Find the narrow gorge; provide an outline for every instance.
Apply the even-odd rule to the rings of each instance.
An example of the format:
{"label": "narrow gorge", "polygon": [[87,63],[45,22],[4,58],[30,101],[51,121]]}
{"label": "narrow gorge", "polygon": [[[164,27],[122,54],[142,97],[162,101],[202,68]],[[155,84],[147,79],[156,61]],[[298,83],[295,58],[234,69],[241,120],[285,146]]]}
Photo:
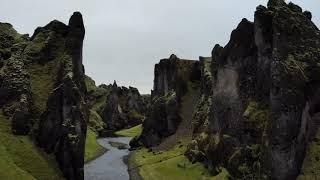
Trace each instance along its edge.
{"label": "narrow gorge", "polygon": [[320,180],[320,115],[320,31],[312,20],[312,13],[291,2],[287,3],[282,0],[269,0],[266,6],[258,5],[252,22],[244,18],[232,32],[228,43],[224,46],[218,44],[214,45],[210,56],[201,56],[197,59],[185,59],[173,54],[159,61],[154,67],[153,88],[149,94],[143,94],[135,87],[120,86],[116,78],[112,84],[98,84],[86,74],[83,62],[83,41],[85,37],[85,24],[81,12],[74,12],[66,24],[56,20],[49,22],[46,26],[36,28],[32,36],[20,34],[8,23],[0,23],[0,179],[7,180],[25,179],[54,180],[66,179],[71,180],[107,180],[111,179],[130,180],[189,180],[200,179],[221,180],[225,179],[290,180]]}

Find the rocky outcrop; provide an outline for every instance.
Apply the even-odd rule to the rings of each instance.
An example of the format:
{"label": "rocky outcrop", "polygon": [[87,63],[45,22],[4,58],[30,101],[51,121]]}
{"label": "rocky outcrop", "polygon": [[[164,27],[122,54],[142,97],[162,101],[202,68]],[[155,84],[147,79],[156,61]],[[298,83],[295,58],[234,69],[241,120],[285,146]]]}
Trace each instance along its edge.
{"label": "rocky outcrop", "polygon": [[71,17],[68,26],[63,25],[63,28],[57,28],[57,26],[50,24],[43,28],[38,28],[33,36],[36,40],[38,33],[45,33],[47,29],[55,30],[56,27],[57,29],[56,33],[64,37],[64,44],[59,44],[65,47],[64,48],[60,55],[60,65],[59,74],[55,83],[55,87],[49,97],[46,110],[41,116],[38,138],[39,146],[49,153],[54,153],[62,171],[67,179],[83,179],[84,151],[86,132],[86,123],[88,120],[88,110],[86,106],[86,95],[87,91],[84,82],[84,71],[82,63],[82,43],[85,32],[81,14],[79,13],[74,13]]}
{"label": "rocky outcrop", "polygon": [[163,139],[175,133],[182,119],[181,111],[181,106],[182,98],[186,93],[192,89],[192,86],[198,86],[198,82],[201,74],[198,61],[186,60],[179,59],[175,55],[171,55],[169,59],[164,59],[160,60],[160,63],[155,65],[154,76],[154,87],[151,96],[151,105],[147,115],[147,117],[143,124],[143,131],[140,137],[136,137],[131,143],[131,145],[136,146],[141,143],[148,147],[159,145]]}
{"label": "rocky outcrop", "polygon": [[150,104],[150,95],[140,95],[138,89],[133,87],[120,87],[115,83],[107,85],[103,84],[96,86],[94,81],[90,77],[86,76],[86,84],[88,91],[88,103],[90,110],[90,115],[89,126],[96,130],[102,136],[106,136],[111,135],[114,131],[135,126],[142,123],[149,108]]}
{"label": "rocky outcrop", "polygon": [[128,88],[124,87],[118,87],[115,81],[112,86],[111,90],[107,97],[104,108],[101,114],[102,118],[107,125],[107,130],[113,131],[131,127],[135,126],[142,123],[147,108],[145,103],[142,98],[137,88],[131,87]]}
{"label": "rocky outcrop", "polygon": [[[304,160],[306,156],[310,158],[309,153],[315,153],[313,142],[319,128],[318,115],[319,68],[320,54],[319,50],[320,44],[319,30],[311,21],[311,12],[303,12],[300,7],[292,3],[287,4],[281,0],[269,0],[268,7],[258,6],[255,15],[254,23],[244,19],[232,33],[229,43],[223,48],[217,45],[212,52],[211,72],[212,76],[212,87],[207,89],[212,90],[210,103],[203,103],[210,106],[208,121],[206,121],[206,115],[199,124],[199,116],[193,119],[201,128],[195,134],[194,139],[190,145],[186,154],[192,161],[203,161],[216,175],[222,167],[227,169],[232,177],[238,179],[290,179],[315,177],[319,175],[319,170],[315,170],[319,161],[314,159]],[[300,175],[302,165],[304,169]]]}
{"label": "rocky outcrop", "polygon": [[30,134],[33,137],[37,137],[38,145],[48,153],[54,153],[57,161],[62,172],[67,179],[83,179],[84,151],[84,145],[86,134],[86,123],[88,119],[88,109],[86,106],[86,97],[87,91],[84,82],[84,69],[82,63],[82,44],[85,32],[81,14],[77,12],[71,16],[68,26],[56,20],[43,27],[37,28],[31,38],[26,35],[21,35],[16,32],[9,23],[0,23],[0,69],[0,107],[4,114],[11,119],[12,130],[13,134],[24,135]]}
{"label": "rocky outcrop", "polygon": [[12,118],[12,131],[14,134],[23,135],[27,134],[29,132],[31,124],[30,119],[30,112],[31,90],[30,85],[29,74],[26,69],[26,65],[23,57],[24,49],[27,46],[29,38],[28,35],[21,35],[16,32],[10,24],[6,23],[0,23],[0,29],[1,27],[0,36],[1,41],[0,44],[0,60],[1,64],[0,69],[0,108],[3,108],[4,113],[8,116]]}

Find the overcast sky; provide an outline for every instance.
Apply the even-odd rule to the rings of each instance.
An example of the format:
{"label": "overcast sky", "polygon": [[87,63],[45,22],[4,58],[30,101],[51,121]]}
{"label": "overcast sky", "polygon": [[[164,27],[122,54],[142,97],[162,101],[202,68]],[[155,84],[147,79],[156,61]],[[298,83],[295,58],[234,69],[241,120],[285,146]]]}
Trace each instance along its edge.
{"label": "overcast sky", "polygon": [[[43,26],[52,20],[56,19],[66,23],[74,11],[80,11],[83,16],[86,29],[86,35],[84,45],[84,62],[86,73],[94,79],[97,84],[103,83],[108,84],[116,80],[120,85],[137,87],[141,93],[149,93],[153,86],[153,74],[154,64],[163,58],[167,58],[173,53],[181,58],[196,59],[200,56],[209,56],[215,43],[224,45],[228,42],[231,32],[244,17],[252,21],[256,6],[260,4],[266,5],[267,0],[143,0],[30,0],[2,0],[0,8],[0,22],[10,22],[18,32],[32,35],[36,26]],[[310,10],[313,14],[313,20],[319,28],[320,22],[320,0],[292,0],[306,10]]]}

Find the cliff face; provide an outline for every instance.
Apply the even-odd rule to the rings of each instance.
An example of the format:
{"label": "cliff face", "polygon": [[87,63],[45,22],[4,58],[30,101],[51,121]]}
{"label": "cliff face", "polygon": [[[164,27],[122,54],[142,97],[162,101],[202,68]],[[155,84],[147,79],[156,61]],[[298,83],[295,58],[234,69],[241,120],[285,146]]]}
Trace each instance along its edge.
{"label": "cliff face", "polygon": [[[186,154],[192,161],[203,161],[217,174],[222,167],[226,168],[234,178],[295,179],[302,171],[301,178],[320,174],[316,169],[318,162],[308,155],[311,151],[315,155],[315,139],[319,126],[317,112],[318,114],[319,68],[320,53],[319,48],[320,42],[319,29],[311,22],[311,12],[302,12],[301,8],[291,3],[287,4],[280,0],[270,0],[267,7],[258,6],[253,23],[243,19],[236,29],[232,33],[229,43],[223,48],[217,45],[214,49],[212,55],[212,100],[205,104],[211,108],[205,113],[209,116],[208,125],[203,126],[205,130],[197,133]],[[312,159],[304,161],[306,156]]]}
{"label": "cliff face", "polygon": [[56,20],[43,27],[37,28],[31,38],[26,35],[20,35],[13,29],[11,25],[4,23],[0,23],[0,37],[1,41],[0,46],[0,107],[4,115],[11,119],[12,130],[13,134],[24,135],[30,134],[33,137],[37,137],[38,145],[48,153],[54,153],[57,161],[64,175],[68,179],[83,179],[83,169],[84,145],[86,133],[86,122],[88,119],[88,110],[86,106],[86,95],[87,91],[84,82],[84,69],[82,63],[82,44],[85,32],[81,14],[77,12],[71,16],[68,26]]}
{"label": "cliff face", "polygon": [[[56,29],[63,30],[64,42],[59,46],[64,46],[59,58],[60,64],[59,71],[53,90],[48,99],[47,108],[41,116],[41,119],[39,129],[38,140],[40,147],[44,148],[46,152],[50,153],[54,152],[62,171],[68,179],[83,179],[84,151],[86,132],[86,123],[88,120],[88,110],[86,106],[86,95],[87,91],[84,82],[84,71],[82,63],[82,43],[85,33],[81,13],[74,13],[71,17],[68,26],[60,27]],[[34,39],[37,39],[41,33],[45,34],[47,27],[37,29],[35,34],[33,35]],[[52,29],[55,29],[53,25]]]}
{"label": "cliff face", "polygon": [[143,131],[140,137],[136,137],[131,144],[132,146],[138,145],[138,141],[149,147],[158,145],[167,137],[174,134],[182,120],[182,99],[187,92],[191,92],[194,86],[198,87],[200,75],[199,63],[196,61],[186,60],[182,60],[173,55],[171,55],[169,59],[160,60],[160,63],[155,65],[154,89],[151,95],[151,105],[147,115],[147,117],[143,124]]}

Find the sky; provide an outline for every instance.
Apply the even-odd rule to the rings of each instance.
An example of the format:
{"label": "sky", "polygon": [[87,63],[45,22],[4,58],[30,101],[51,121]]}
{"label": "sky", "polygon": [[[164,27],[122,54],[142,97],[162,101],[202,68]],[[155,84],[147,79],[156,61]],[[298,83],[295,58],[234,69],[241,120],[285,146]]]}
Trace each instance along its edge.
{"label": "sky", "polygon": [[[83,15],[86,31],[83,53],[83,61],[87,75],[93,78],[98,86],[102,83],[109,84],[116,80],[118,85],[137,87],[142,94],[150,93],[153,86],[154,66],[160,59],[167,58],[172,54],[176,54],[179,58],[196,59],[200,56],[210,56],[212,48],[218,43],[223,46],[229,41],[231,32],[244,17],[253,21],[255,8],[260,4],[266,5],[268,0],[160,0],[46,0],[2,0],[0,8],[0,22],[10,22],[19,33],[32,35],[36,27],[44,26],[54,19],[67,23],[70,17],[74,11],[80,11]],[[292,0],[306,10],[312,11],[313,16],[313,22],[320,28],[320,0]]]}

